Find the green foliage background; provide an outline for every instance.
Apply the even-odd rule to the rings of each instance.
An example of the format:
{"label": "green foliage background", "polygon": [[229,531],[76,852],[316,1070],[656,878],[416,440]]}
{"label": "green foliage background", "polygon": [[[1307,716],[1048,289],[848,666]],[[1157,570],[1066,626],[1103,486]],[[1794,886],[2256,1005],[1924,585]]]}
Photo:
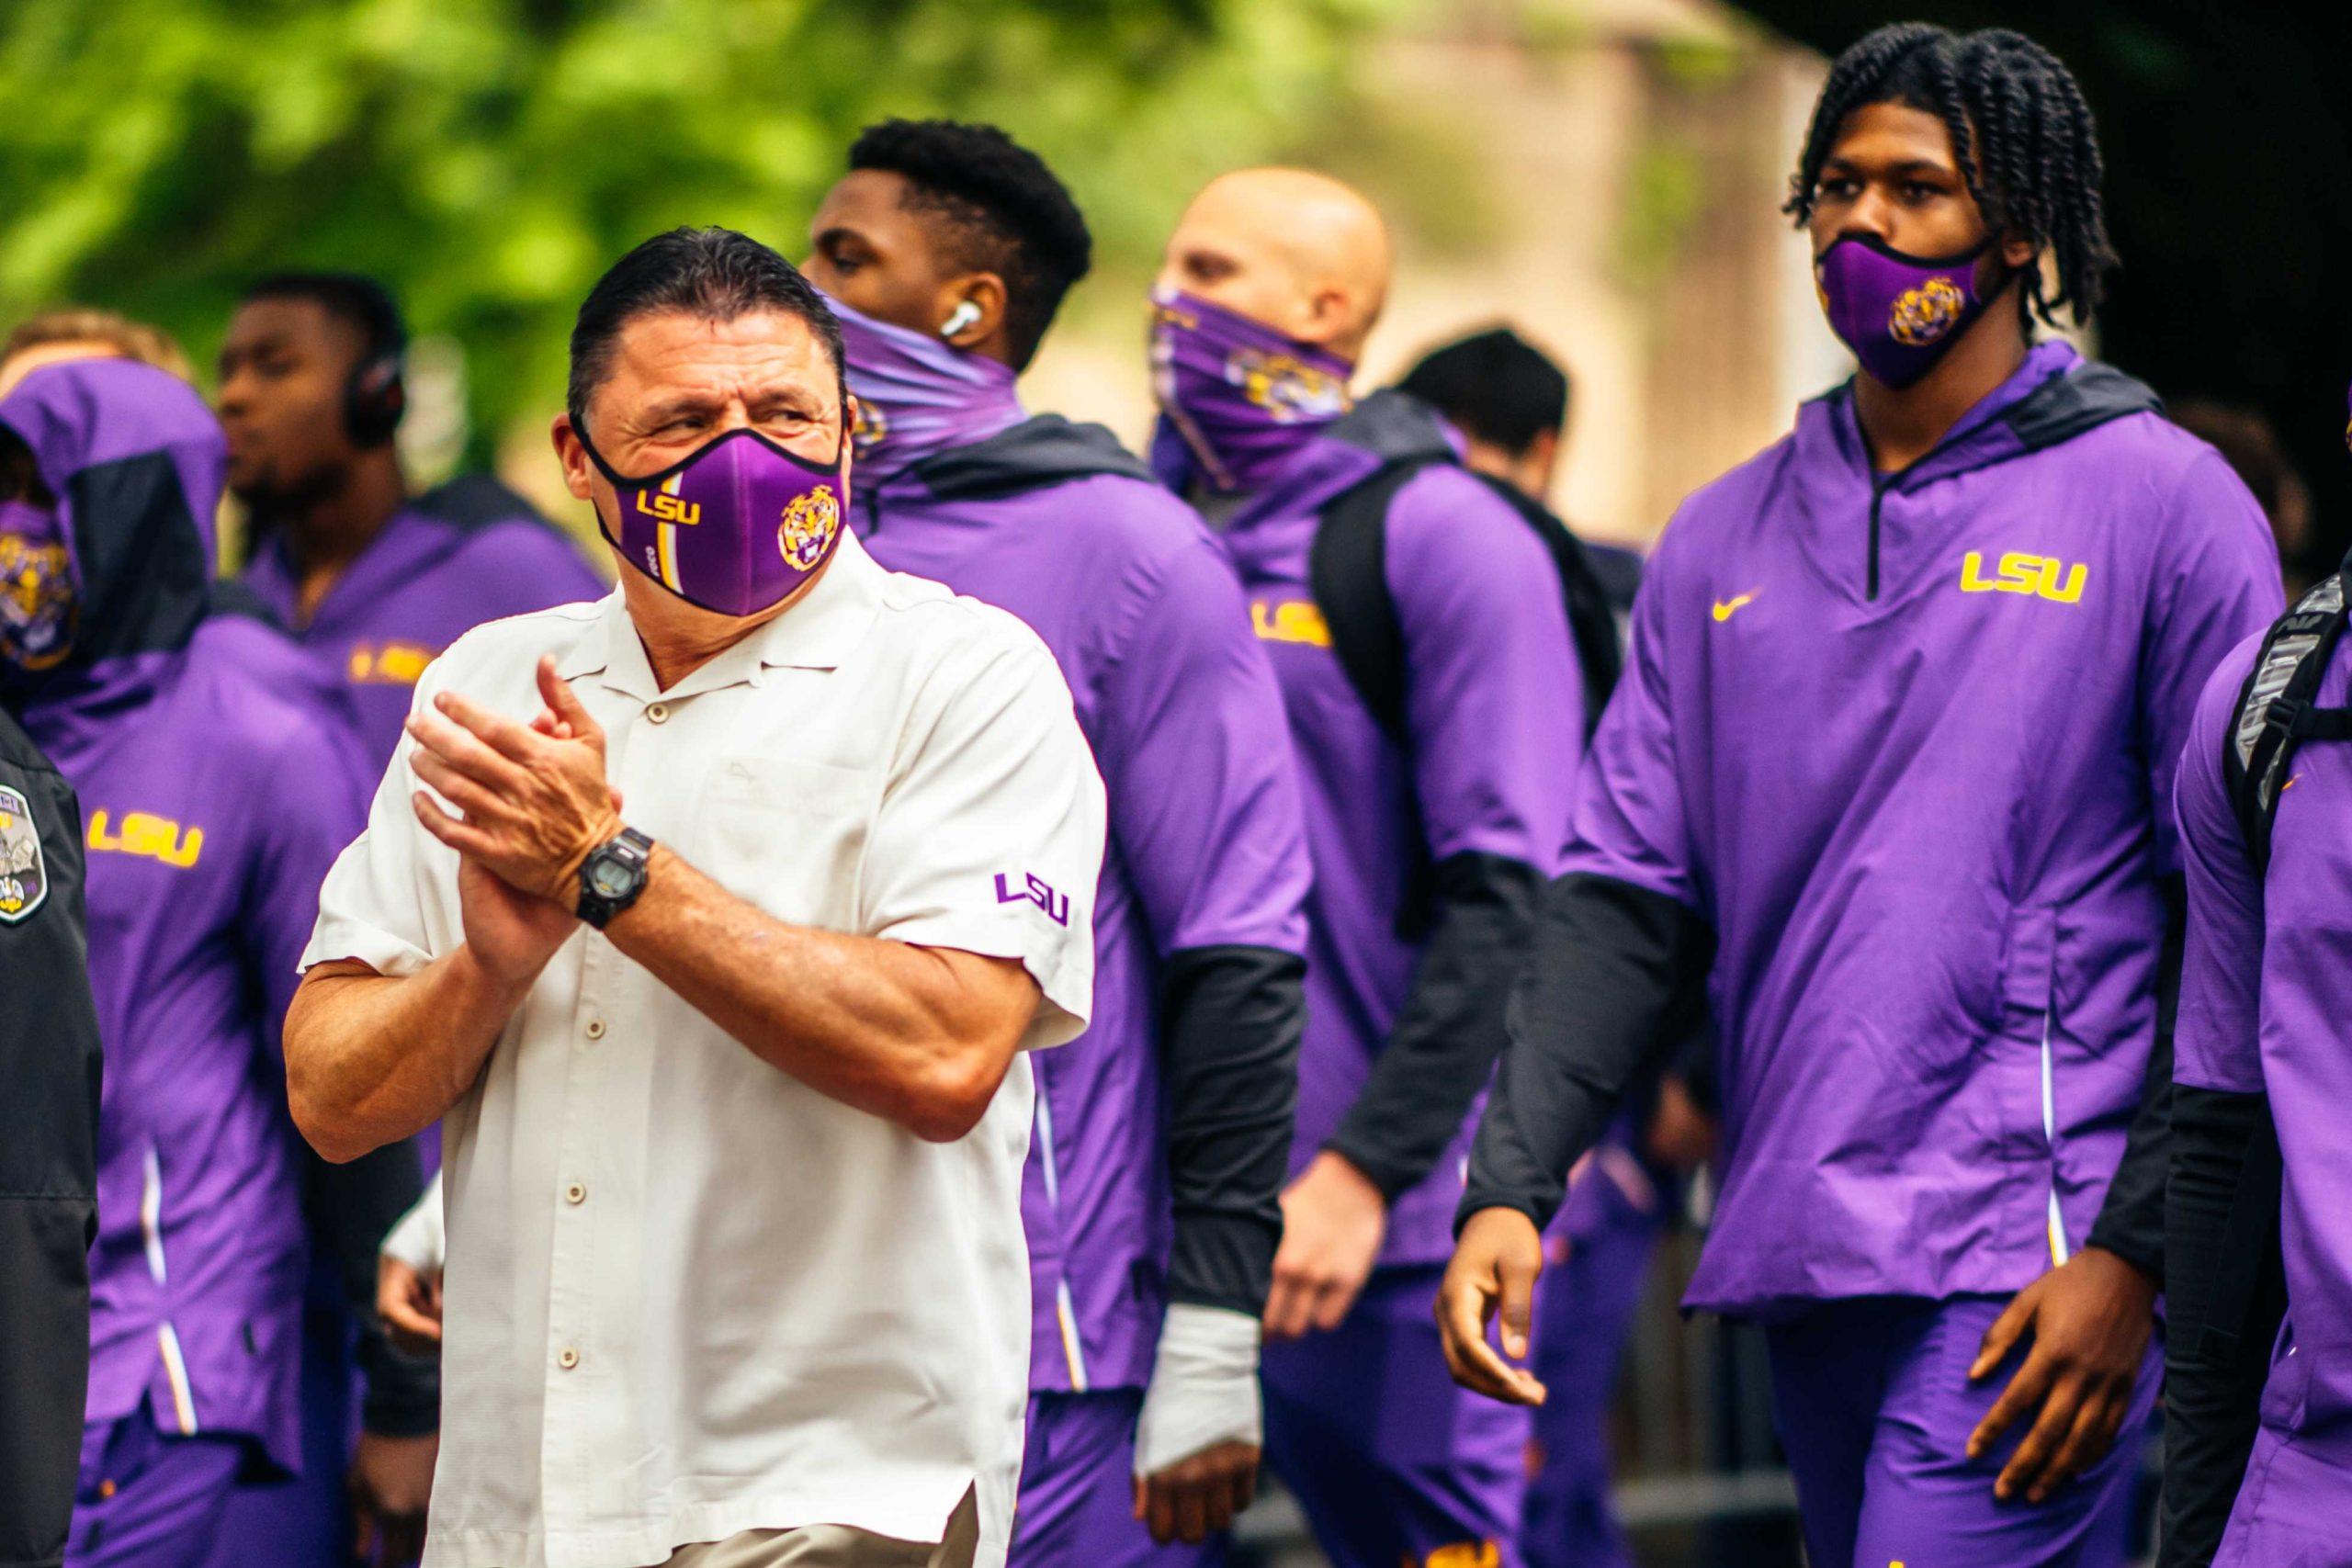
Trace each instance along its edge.
{"label": "green foliage background", "polygon": [[1400,0],[14,0],[0,16],[0,173],[8,220],[0,250],[0,320],[61,302],[100,304],[160,322],[207,363],[238,288],[257,274],[289,265],[350,267],[380,276],[400,293],[416,332],[452,333],[468,347],[476,430],[493,431],[555,400],[571,311],[599,270],[637,239],[684,221],[741,227],[797,256],[808,214],[859,126],[887,114],[994,119],[1048,157],[1088,210],[1107,271],[1139,271],[1177,205],[1208,173],[1283,149],[1340,94],[1348,39]]}

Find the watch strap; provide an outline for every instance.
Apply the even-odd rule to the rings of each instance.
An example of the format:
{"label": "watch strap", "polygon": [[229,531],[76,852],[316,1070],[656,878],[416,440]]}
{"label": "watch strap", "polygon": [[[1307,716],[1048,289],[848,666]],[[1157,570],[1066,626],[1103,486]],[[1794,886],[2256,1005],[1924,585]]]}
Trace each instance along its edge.
{"label": "watch strap", "polygon": [[[575,915],[593,927],[601,930],[635,902],[646,884],[653,841],[644,833],[625,826],[615,837],[591,852],[582,863]],[[600,867],[617,864],[628,873],[624,886],[612,894],[598,890],[595,873]]]}

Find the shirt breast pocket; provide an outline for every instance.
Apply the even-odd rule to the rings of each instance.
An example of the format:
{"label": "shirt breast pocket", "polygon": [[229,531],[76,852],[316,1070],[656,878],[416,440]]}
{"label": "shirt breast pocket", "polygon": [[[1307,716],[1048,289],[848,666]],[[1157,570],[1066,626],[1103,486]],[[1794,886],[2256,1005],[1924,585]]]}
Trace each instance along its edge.
{"label": "shirt breast pocket", "polygon": [[875,778],[865,771],[752,753],[718,758],[707,777],[689,833],[694,864],[727,889],[775,918],[795,924],[846,931],[857,905],[856,882],[876,794]]}

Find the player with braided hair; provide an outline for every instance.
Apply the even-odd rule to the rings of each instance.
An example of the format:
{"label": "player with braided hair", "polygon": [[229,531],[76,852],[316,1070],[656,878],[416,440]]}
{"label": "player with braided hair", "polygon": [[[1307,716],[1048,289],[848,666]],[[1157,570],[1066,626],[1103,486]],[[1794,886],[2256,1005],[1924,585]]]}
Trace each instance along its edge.
{"label": "player with braided hair", "polygon": [[[2181,862],[2170,783],[2202,683],[2229,649],[2276,614],[2280,593],[2263,514],[2220,455],[2167,422],[2144,386],[2036,334],[2037,322],[2090,319],[2109,269],[2094,120],[2063,63],[2019,34],[1906,24],[1872,32],[1834,63],[1800,155],[1787,209],[1807,234],[1824,309],[1860,367],[1849,383],[1801,408],[1792,434],[1686,502],[1652,559],[1634,614],[1631,662],[1587,755],[1564,857],[1510,1009],[1510,1040],[1478,1135],[1439,1316],[1456,1379],[1499,1398],[1532,1404],[1544,1391],[1521,1365],[1541,1239],[1572,1164],[1601,1134],[1693,971],[1711,964],[1724,1113],[1716,1218],[1686,1304],[1760,1322],[1814,1565],[2120,1563],[2140,1438],[2154,1405]],[[1499,1312],[1503,1355],[1484,1337]]]}
{"label": "player with braided hair", "polygon": [[1962,37],[1927,24],[1905,22],[1875,30],[1839,58],[1816,106],[1783,210],[1802,224],[1813,221],[1826,164],[1848,119],[1868,104],[1901,105],[1936,117],[1949,136],[1953,162],[1976,208],[2051,257],[2051,277],[2038,268],[2022,276],[2019,304],[2053,326],[2062,309],[2085,324],[2103,299],[2106,276],[2118,264],[2105,231],[2101,196],[2102,161],[2089,110],[2071,73],[2045,49],[2014,31],[1988,30]]}

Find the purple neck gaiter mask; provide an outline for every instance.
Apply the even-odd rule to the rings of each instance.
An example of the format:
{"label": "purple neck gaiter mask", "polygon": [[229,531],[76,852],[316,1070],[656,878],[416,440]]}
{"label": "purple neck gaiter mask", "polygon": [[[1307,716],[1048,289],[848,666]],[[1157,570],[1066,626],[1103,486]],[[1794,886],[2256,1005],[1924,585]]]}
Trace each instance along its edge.
{"label": "purple neck gaiter mask", "polygon": [[1151,361],[1155,394],[1169,422],[1189,446],[1213,489],[1227,491],[1260,489],[1306,441],[1353,406],[1348,387],[1353,363],[1188,293],[1156,289],[1152,297]]}
{"label": "purple neck gaiter mask", "polygon": [[1905,389],[1926,376],[1982,313],[1999,287],[1988,293],[1977,288],[1978,263],[1994,243],[1991,239],[1962,254],[1938,260],[1900,254],[1873,237],[1848,236],[1834,243],[1815,261],[1819,297],[1834,332],[1852,351],[1865,372],[1890,388]]}
{"label": "purple neck gaiter mask", "polygon": [[79,601],[61,519],[52,511],[20,501],[0,502],[0,675],[46,671],[63,661],[72,651]]}
{"label": "purple neck gaiter mask", "polygon": [[846,482],[839,467],[810,463],[749,428],[738,428],[712,440],[678,462],[647,477],[628,478],[616,473],[580,429],[582,446],[616,492],[621,514],[618,535],[598,508],[599,527],[630,565],[692,604],[721,615],[742,617],[768,610],[799,589],[823,567],[838,545],[847,501]]}
{"label": "purple neck gaiter mask", "polygon": [[1025,415],[1014,389],[1016,375],[1010,367],[981,355],[961,352],[936,337],[863,315],[829,295],[826,299],[840,325],[846,353],[846,382],[859,407],[852,437],[857,462],[871,482],[887,479],[941,451],[971,444],[1018,423]]}

